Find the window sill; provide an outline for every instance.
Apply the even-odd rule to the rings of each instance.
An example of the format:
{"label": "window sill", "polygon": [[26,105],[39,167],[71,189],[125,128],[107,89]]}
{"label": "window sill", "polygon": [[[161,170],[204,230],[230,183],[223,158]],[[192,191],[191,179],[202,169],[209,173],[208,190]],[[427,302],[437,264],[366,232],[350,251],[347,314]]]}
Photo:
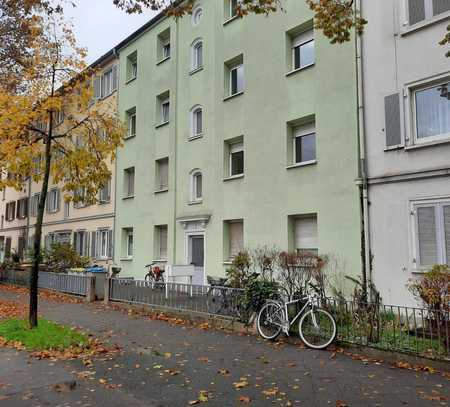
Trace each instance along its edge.
{"label": "window sill", "polygon": [[405,145],[403,144],[399,144],[397,145],[386,147],[384,149],[385,152],[391,151],[395,151],[400,150],[405,148]]}
{"label": "window sill", "polygon": [[232,21],[236,21],[234,20],[238,19],[239,16],[238,15],[234,15],[223,22],[223,26],[224,26],[232,22]]}
{"label": "window sill", "polygon": [[241,179],[244,178],[244,174],[239,174],[235,175],[223,178],[223,180],[224,182],[233,180],[237,179]]}
{"label": "window sill", "polygon": [[155,126],[156,130],[157,129],[169,124],[169,121],[165,121],[165,122],[160,123],[156,125]]}
{"label": "window sill", "polygon": [[439,140],[435,140],[427,142],[419,143],[410,145],[405,147],[405,151],[415,150],[428,147],[436,146],[444,144],[449,144],[450,142],[450,138],[446,137]]}
{"label": "window sill", "polygon": [[303,67],[298,68],[290,71],[285,74],[286,77],[288,77],[296,73],[306,70],[315,66],[315,63],[314,63],[307,65]]}
{"label": "window sill", "polygon": [[187,204],[191,206],[194,205],[199,205],[203,203],[203,200],[199,200],[195,201],[189,201]]}
{"label": "window sill", "polygon": [[415,24],[411,26],[405,26],[407,27],[401,29],[400,34],[402,37],[423,29],[429,26],[433,25],[449,18],[450,16],[450,12],[447,12],[440,14],[432,18]]}
{"label": "window sill", "polygon": [[131,257],[124,257],[126,258],[121,258],[120,261],[123,262],[129,262],[133,261],[133,258]]}
{"label": "window sill", "polygon": [[221,263],[224,265],[228,265],[228,266],[233,264],[234,263],[230,260],[225,260]]}
{"label": "window sill", "polygon": [[127,85],[131,83],[137,79],[137,76],[136,76],[134,77],[133,77],[129,79],[126,80],[125,83]]}
{"label": "window sill", "polygon": [[317,160],[309,160],[311,161],[307,161],[290,165],[286,167],[286,169],[290,169],[307,166],[312,165],[313,165],[317,164]]}
{"label": "window sill", "polygon": [[171,56],[169,54],[169,56],[164,58],[160,60],[156,63],[157,66],[161,64],[170,59]]}
{"label": "window sill", "polygon": [[109,200],[107,201],[99,201],[98,204],[101,205],[106,205],[111,203],[111,201]]}
{"label": "window sill", "polygon": [[186,140],[188,141],[192,141],[203,138],[204,134],[205,133],[203,133],[193,136],[190,137]]}
{"label": "window sill", "polygon": [[124,136],[124,140],[127,140],[132,139],[136,137],[136,134],[132,135],[129,135],[125,137]]}
{"label": "window sill", "polygon": [[155,189],[154,194],[160,194],[166,192],[170,191],[169,190],[168,188],[165,188],[163,189],[156,190]]}
{"label": "window sill", "polygon": [[244,94],[244,91],[239,91],[241,92],[238,92],[234,94],[224,97],[223,100],[224,102],[236,97]]}
{"label": "window sill", "polygon": [[191,76],[198,72],[202,71],[203,70],[203,66],[199,66],[201,67],[198,67],[189,71],[189,75],[191,75]]}
{"label": "window sill", "polygon": [[134,198],[134,195],[130,195],[130,196],[123,197],[122,200],[129,200]]}
{"label": "window sill", "polygon": [[155,263],[167,263],[167,259],[156,259],[151,262]]}

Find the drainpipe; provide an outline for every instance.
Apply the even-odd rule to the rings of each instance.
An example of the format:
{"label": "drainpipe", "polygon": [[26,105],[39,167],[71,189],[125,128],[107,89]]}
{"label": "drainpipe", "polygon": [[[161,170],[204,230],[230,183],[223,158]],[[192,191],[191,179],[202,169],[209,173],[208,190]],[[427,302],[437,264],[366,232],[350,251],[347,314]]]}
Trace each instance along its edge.
{"label": "drainpipe", "polygon": [[[363,56],[363,37],[356,34],[355,37],[356,47],[357,103],[359,155],[360,161],[360,179],[359,181],[362,205],[364,246],[363,278],[366,284],[365,286],[369,294],[369,301],[371,298],[372,271],[371,262],[370,225],[369,210],[369,198],[366,154],[365,131],[365,117],[364,100],[365,96],[364,87]],[[355,0],[355,10],[362,14],[362,2],[365,0]]]}

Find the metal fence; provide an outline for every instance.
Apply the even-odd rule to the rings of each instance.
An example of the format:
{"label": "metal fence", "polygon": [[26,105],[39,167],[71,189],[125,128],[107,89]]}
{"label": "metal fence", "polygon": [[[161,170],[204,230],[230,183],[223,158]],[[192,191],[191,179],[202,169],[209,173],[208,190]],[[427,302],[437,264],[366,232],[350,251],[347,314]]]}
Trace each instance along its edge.
{"label": "metal fence", "polygon": [[[39,288],[49,289],[65,293],[86,296],[87,294],[89,281],[91,277],[83,275],[73,275],[60,273],[44,272],[39,272],[38,285]],[[29,287],[29,272],[8,270],[0,271],[0,282],[25,286]]]}
{"label": "metal fence", "polygon": [[430,310],[422,308],[377,304],[370,304],[328,299],[324,305],[331,311],[336,320],[338,328],[338,339],[345,342],[387,350],[412,354],[432,358],[450,360],[450,311]]}
{"label": "metal fence", "polygon": [[143,304],[162,307],[179,310],[199,312],[235,318],[240,318],[242,298],[244,290],[226,287],[183,284],[181,283],[152,283],[141,280],[121,279],[110,279],[110,300],[115,301]]}

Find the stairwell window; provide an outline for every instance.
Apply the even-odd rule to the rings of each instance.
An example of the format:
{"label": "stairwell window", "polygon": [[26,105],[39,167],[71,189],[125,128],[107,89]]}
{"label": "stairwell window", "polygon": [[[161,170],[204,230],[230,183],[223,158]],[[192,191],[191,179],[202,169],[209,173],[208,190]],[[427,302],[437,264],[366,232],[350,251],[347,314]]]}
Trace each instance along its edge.
{"label": "stairwell window", "polygon": [[441,82],[441,83],[415,89],[412,90],[413,109],[413,122],[415,130],[414,132],[416,142],[421,143],[450,138],[450,82]]}
{"label": "stairwell window", "polygon": [[230,164],[229,162],[230,173],[229,175],[230,177],[242,175],[244,174],[244,145],[241,141],[240,143],[235,143],[230,145]]}
{"label": "stairwell window", "polygon": [[171,54],[171,45],[170,32],[170,28],[168,28],[162,32],[158,35],[157,42],[158,42],[157,47],[157,59],[158,63],[160,63],[170,58]]}
{"label": "stairwell window", "polygon": [[244,92],[245,86],[244,67],[243,54],[225,63],[226,80],[225,81],[226,89],[226,93],[227,97],[229,97],[240,94]]}
{"label": "stairwell window", "polygon": [[190,138],[195,138],[201,136],[203,133],[203,110],[201,106],[197,105],[198,106],[194,106],[191,110],[190,116],[191,126],[191,131]]}
{"label": "stairwell window", "polygon": [[131,138],[136,136],[137,124],[136,108],[135,107],[131,109],[130,109],[126,112],[127,126],[127,137],[125,138]]}
{"label": "stairwell window", "polygon": [[127,82],[131,81],[137,78],[138,70],[138,60],[137,51],[136,51],[132,53],[127,57],[126,78]]}
{"label": "stairwell window", "polygon": [[159,225],[155,227],[155,240],[156,246],[155,250],[156,260],[162,261],[166,261],[168,252],[167,248],[168,240],[168,225]]}
{"label": "stairwell window", "polygon": [[203,67],[203,43],[201,39],[196,39],[193,43],[191,47],[191,71],[195,71]]}
{"label": "stairwell window", "polygon": [[134,252],[134,237],[133,228],[127,228],[125,232],[126,237],[125,240],[126,245],[125,249],[126,258],[131,259],[133,258]]}
{"label": "stairwell window", "polygon": [[155,192],[160,192],[167,191],[169,186],[169,178],[168,180],[169,174],[168,175],[169,167],[169,158],[164,158],[156,161],[156,175],[155,188]]}
{"label": "stairwell window", "polygon": [[191,188],[190,195],[190,201],[193,203],[197,203],[202,202],[203,196],[203,179],[202,172],[199,170],[193,170],[191,173],[190,190]]}
{"label": "stairwell window", "polygon": [[192,13],[192,23],[195,27],[196,26],[199,24],[203,14],[203,9],[200,4],[199,6],[195,6]]}
{"label": "stairwell window", "polygon": [[157,96],[156,101],[156,127],[159,127],[169,123],[170,117],[170,93],[171,92],[167,91]]}
{"label": "stairwell window", "polygon": [[418,269],[426,269],[435,264],[450,264],[450,199],[442,200],[422,202],[412,202],[412,216],[415,234],[414,238],[415,246],[415,251],[413,261]]}
{"label": "stairwell window", "polygon": [[132,167],[124,170],[124,198],[130,198],[134,197],[134,193],[135,173],[135,169],[136,168]]}

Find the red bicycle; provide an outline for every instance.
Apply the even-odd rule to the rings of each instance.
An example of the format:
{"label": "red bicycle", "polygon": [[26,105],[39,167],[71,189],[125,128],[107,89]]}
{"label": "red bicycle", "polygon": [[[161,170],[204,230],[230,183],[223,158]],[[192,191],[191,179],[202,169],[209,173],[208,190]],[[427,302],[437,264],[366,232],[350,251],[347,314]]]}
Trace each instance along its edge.
{"label": "red bicycle", "polygon": [[145,281],[149,283],[154,287],[161,286],[159,287],[164,287],[164,274],[165,270],[163,269],[154,262],[145,266],[148,270],[147,274],[145,276]]}

